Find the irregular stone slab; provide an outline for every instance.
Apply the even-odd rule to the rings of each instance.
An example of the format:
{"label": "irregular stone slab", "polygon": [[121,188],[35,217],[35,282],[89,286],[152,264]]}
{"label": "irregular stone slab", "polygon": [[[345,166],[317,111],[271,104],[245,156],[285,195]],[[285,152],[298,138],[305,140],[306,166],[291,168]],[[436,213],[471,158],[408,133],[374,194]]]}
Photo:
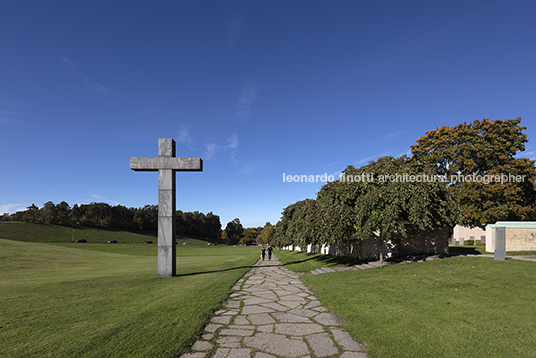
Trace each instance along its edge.
{"label": "irregular stone slab", "polygon": [[354,341],[348,333],[340,329],[332,328],[330,329],[336,342],[345,350],[352,351],[361,351],[365,349],[361,346],[361,345]]}
{"label": "irregular stone slab", "polygon": [[278,303],[271,302],[269,303],[261,304],[261,306],[266,307],[279,311],[287,311],[290,309],[289,307],[278,304]]}
{"label": "irregular stone slab", "polygon": [[225,336],[251,336],[253,333],[253,329],[249,330],[239,329],[223,329],[220,331],[220,335]]}
{"label": "irregular stone slab", "polygon": [[266,307],[264,307],[253,305],[249,306],[244,306],[242,309],[242,314],[245,315],[261,313],[268,313],[275,312],[271,309]]}
{"label": "irregular stone slab", "polygon": [[268,277],[260,286],[265,288],[267,289],[271,289],[277,286],[277,282],[272,279],[273,278]]}
{"label": "irregular stone slab", "polygon": [[235,329],[254,329],[256,328],[252,325],[230,325],[226,328]]}
{"label": "irregular stone slab", "polygon": [[242,337],[238,336],[226,336],[228,337],[223,337],[216,340],[216,344],[217,343],[219,347],[233,348],[237,348],[240,347]]}
{"label": "irregular stone slab", "polygon": [[246,281],[248,282],[255,281],[261,281],[261,282],[267,277],[263,274],[255,273],[254,274],[248,277]]}
{"label": "irregular stone slab", "polygon": [[275,357],[269,354],[268,354],[261,352],[256,352],[254,358],[275,358]]}
{"label": "irregular stone slab", "polygon": [[234,324],[239,325],[247,325],[251,323],[243,316],[236,316],[234,320]]}
{"label": "irregular stone slab", "polygon": [[231,320],[231,316],[215,316],[210,319],[211,322],[223,324],[229,324],[230,320]]}
{"label": "irregular stone slab", "polygon": [[282,295],[288,295],[289,293],[289,292],[283,289],[275,288],[277,289],[273,289],[272,292],[273,292],[279,296]]}
{"label": "irregular stone slab", "polygon": [[265,289],[264,288],[260,288],[256,285],[252,285],[250,288],[244,289],[242,290],[245,291],[249,292],[253,294],[253,293],[261,291],[265,291]]}
{"label": "irregular stone slab", "polygon": [[294,285],[291,285],[287,280],[286,284],[287,283],[286,285],[282,286],[282,289],[292,292],[301,292],[302,290]]}
{"label": "irregular stone slab", "polygon": [[278,313],[273,313],[273,317],[279,322],[294,323],[307,323],[312,322],[306,317],[288,313],[284,313],[276,312]]}
{"label": "irregular stone slab", "polygon": [[205,331],[208,332],[213,332],[217,330],[219,328],[223,326],[214,324],[209,324],[205,327]]}
{"label": "irregular stone slab", "polygon": [[256,297],[254,298],[249,298],[244,300],[244,305],[254,305],[262,303],[268,303],[272,301],[264,298]]}
{"label": "irregular stone slab", "polygon": [[250,355],[251,349],[241,348],[231,348],[231,349],[229,353],[226,358],[250,358]]}
{"label": "irregular stone slab", "polygon": [[249,315],[248,318],[252,325],[263,325],[275,323],[275,321],[269,314],[265,313],[261,314]]}
{"label": "irregular stone slab", "polygon": [[226,316],[224,315],[237,315],[238,313],[238,311],[234,310],[230,310],[222,314],[222,315]]}
{"label": "irregular stone slab", "polygon": [[272,333],[273,331],[273,325],[262,325],[257,327],[257,331],[259,332]]}
{"label": "irregular stone slab", "polygon": [[344,352],[340,357],[341,358],[367,358],[367,356],[365,353],[346,351],[348,352]]}
{"label": "irregular stone slab", "polygon": [[321,325],[311,323],[280,323],[275,325],[275,333],[283,334],[288,335],[292,335],[301,336],[316,333],[320,333],[324,331]]}
{"label": "irregular stone slab", "polygon": [[342,323],[339,318],[332,314],[328,313],[320,313],[320,314],[314,317],[313,319],[319,323],[323,325],[334,326],[340,326]]}
{"label": "irregular stone slab", "polygon": [[214,335],[212,334],[204,334],[200,337],[204,340],[210,340],[212,339]]}
{"label": "irregular stone slab", "polygon": [[300,297],[293,294],[285,296],[280,296],[280,298],[278,298],[282,301],[296,301],[303,302],[306,300],[302,297]]}
{"label": "irregular stone slab", "polygon": [[211,349],[212,349],[212,344],[206,341],[197,341],[192,345],[191,349],[197,351],[207,351]]}
{"label": "irregular stone slab", "polygon": [[310,310],[299,308],[301,309],[294,309],[287,312],[288,313],[297,315],[302,316],[308,317],[312,317],[319,314],[318,313],[318,312]]}
{"label": "irregular stone slab", "polygon": [[305,297],[303,298],[310,296],[310,294],[305,292],[300,292],[302,293],[297,293],[296,296]]}
{"label": "irregular stone slab", "polygon": [[235,308],[235,309],[240,307],[240,301],[232,300],[225,302],[224,306],[228,308]]}
{"label": "irregular stone slab", "polygon": [[258,292],[254,293],[255,296],[260,297],[266,299],[272,300],[276,300],[277,299],[277,295],[271,291],[266,291],[264,292]]}
{"label": "irregular stone slab", "polygon": [[299,357],[308,354],[309,352],[305,342],[301,342],[289,339],[282,335],[267,333],[259,333],[253,337],[248,337],[244,338],[244,344],[249,347],[255,348],[275,355],[293,358],[294,357]]}
{"label": "irregular stone slab", "polygon": [[218,348],[215,353],[213,357],[211,358],[225,358],[229,352],[230,350],[230,348]]}
{"label": "irregular stone slab", "polygon": [[318,306],[322,305],[321,304],[320,301],[316,300],[314,300],[308,303],[308,304],[303,307],[307,309],[312,308]]}
{"label": "irregular stone slab", "polygon": [[259,286],[263,283],[265,279],[263,278],[249,278],[246,283],[246,284],[250,285],[254,285],[258,287]]}
{"label": "irregular stone slab", "polygon": [[201,353],[197,352],[199,353],[186,353],[180,356],[180,358],[204,358],[206,354],[207,353]]}
{"label": "irregular stone slab", "polygon": [[311,309],[319,312],[326,312],[327,310],[326,308],[322,306],[317,306],[319,307],[315,307]]}
{"label": "irregular stone slab", "polygon": [[292,309],[296,308],[302,305],[302,303],[301,302],[291,301],[280,301],[279,304],[286,306]]}
{"label": "irregular stone slab", "polygon": [[337,354],[338,350],[329,336],[328,333],[321,333],[317,334],[309,335],[305,337],[312,349],[316,357],[328,357]]}

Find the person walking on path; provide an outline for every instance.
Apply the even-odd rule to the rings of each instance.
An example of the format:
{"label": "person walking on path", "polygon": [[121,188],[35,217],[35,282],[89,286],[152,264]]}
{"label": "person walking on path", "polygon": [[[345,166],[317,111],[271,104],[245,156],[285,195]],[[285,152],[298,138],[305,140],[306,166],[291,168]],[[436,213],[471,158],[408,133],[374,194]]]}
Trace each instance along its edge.
{"label": "person walking on path", "polygon": [[263,247],[261,251],[261,257],[264,262],[265,259],[266,251],[264,247]]}
{"label": "person walking on path", "polygon": [[340,319],[327,311],[316,298],[311,290],[300,280],[298,275],[282,265],[275,254],[270,262],[264,263],[260,260],[232,288],[233,292],[220,310],[216,312],[204,329],[204,334],[191,347],[192,352],[184,354],[179,358],[281,358],[320,357],[353,358],[368,358],[363,347],[357,343],[342,329]]}
{"label": "person walking on path", "polygon": [[268,256],[268,260],[271,260],[272,254],[273,249],[272,248],[270,245],[267,250]]}

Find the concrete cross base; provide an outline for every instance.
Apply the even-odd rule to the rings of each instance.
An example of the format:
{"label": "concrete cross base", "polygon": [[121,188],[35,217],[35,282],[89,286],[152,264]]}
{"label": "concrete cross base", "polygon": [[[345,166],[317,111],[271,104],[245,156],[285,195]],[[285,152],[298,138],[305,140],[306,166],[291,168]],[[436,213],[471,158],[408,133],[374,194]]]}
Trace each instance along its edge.
{"label": "concrete cross base", "polygon": [[174,244],[173,246],[158,246],[158,277],[171,277],[176,275],[176,252]]}

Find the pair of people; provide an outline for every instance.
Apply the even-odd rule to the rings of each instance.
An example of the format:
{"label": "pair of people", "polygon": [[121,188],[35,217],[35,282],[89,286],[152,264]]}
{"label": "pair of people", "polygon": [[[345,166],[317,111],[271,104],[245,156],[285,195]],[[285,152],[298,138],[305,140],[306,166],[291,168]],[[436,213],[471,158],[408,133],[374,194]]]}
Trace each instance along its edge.
{"label": "pair of people", "polygon": [[267,253],[268,256],[268,260],[271,260],[272,252],[273,250],[271,246],[267,246],[269,247],[266,249],[263,247],[261,251],[261,257],[264,262],[264,260]]}

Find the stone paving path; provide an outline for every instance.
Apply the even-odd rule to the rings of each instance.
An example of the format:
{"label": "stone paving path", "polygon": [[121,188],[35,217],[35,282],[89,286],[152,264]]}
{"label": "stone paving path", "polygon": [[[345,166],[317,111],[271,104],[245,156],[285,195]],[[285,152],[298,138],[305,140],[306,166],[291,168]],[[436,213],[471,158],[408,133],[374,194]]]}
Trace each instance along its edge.
{"label": "stone paving path", "polygon": [[327,311],[301,281],[298,275],[282,265],[275,255],[271,261],[260,261],[233,287],[234,291],[226,302],[223,309],[216,312],[210,323],[205,328],[205,333],[192,347],[193,353],[184,354],[180,358],[255,358],[288,357],[293,358],[312,357],[367,358],[363,347],[352,339],[341,327],[340,319]]}

